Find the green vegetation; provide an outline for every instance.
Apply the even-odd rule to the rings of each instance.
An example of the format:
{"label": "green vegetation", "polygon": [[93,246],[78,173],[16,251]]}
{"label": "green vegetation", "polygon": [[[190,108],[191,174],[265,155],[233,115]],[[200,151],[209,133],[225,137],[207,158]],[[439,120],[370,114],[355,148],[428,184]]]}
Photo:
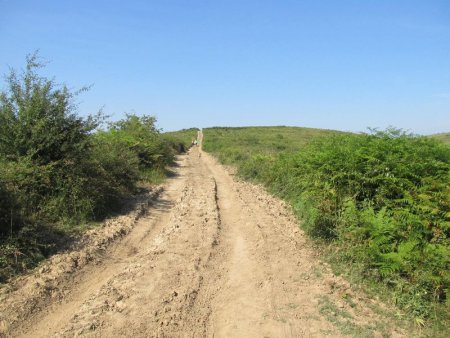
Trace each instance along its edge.
{"label": "green vegetation", "polygon": [[169,142],[174,145],[175,149],[179,152],[185,152],[187,149],[186,145],[190,146],[193,140],[197,138],[197,134],[198,130],[197,128],[191,128],[187,129],[183,129],[178,131],[170,132],[166,132],[162,134],[162,137]]}
{"label": "green vegetation", "polygon": [[437,134],[431,135],[431,137],[441,141],[449,145],[450,145],[450,133],[439,133],[441,134]]}
{"label": "green vegetation", "polygon": [[291,127],[280,126],[278,127],[242,127],[232,128],[222,127],[208,128],[203,130],[206,141],[203,147],[204,150],[212,153],[220,159],[223,164],[237,164],[242,171],[241,165],[248,161],[257,160],[261,157],[268,158],[272,158],[281,152],[294,152],[309,142],[315,137],[342,133],[337,131],[307,128]]}
{"label": "green vegetation", "polygon": [[66,86],[57,86],[54,81],[39,76],[37,72],[42,66],[35,54],[28,57],[26,69],[19,74],[13,69],[7,78],[5,91],[0,93],[0,283],[17,273],[32,267],[70,241],[71,233],[81,223],[99,220],[111,213],[119,210],[124,198],[135,192],[139,182],[160,179],[165,174],[166,166],[172,162],[175,153],[187,145],[181,140],[163,138],[155,125],[156,121],[154,117],[129,115],[123,120],[111,124],[104,130],[98,130],[103,121],[101,114],[84,118],[77,115],[74,102],[75,96],[84,90],[72,94]]}
{"label": "green vegetation", "polygon": [[381,321],[371,323],[364,325],[355,325],[353,316],[345,310],[338,307],[326,296],[322,296],[319,302],[319,309],[320,313],[338,328],[343,335],[358,337],[375,337],[374,333],[377,332],[383,337],[389,337],[388,331],[383,325],[383,324],[387,325]]}
{"label": "green vegetation", "polygon": [[[353,134],[324,131],[309,131],[314,137],[305,137],[307,129],[299,128],[213,128],[204,130],[205,139],[204,149],[218,155],[223,162],[237,165],[240,176],[263,183],[272,192],[290,202],[299,217],[306,232],[330,249],[335,262],[348,267],[350,262],[353,269],[348,273],[359,276],[359,281],[388,291],[390,299],[400,308],[415,318],[417,324],[421,325],[427,320],[433,321],[436,327],[446,319],[450,277],[450,147],[434,139],[411,135],[392,129],[383,132],[373,131],[368,134]],[[285,149],[276,152],[278,142],[285,142]],[[289,137],[284,135],[283,130],[289,131]]]}

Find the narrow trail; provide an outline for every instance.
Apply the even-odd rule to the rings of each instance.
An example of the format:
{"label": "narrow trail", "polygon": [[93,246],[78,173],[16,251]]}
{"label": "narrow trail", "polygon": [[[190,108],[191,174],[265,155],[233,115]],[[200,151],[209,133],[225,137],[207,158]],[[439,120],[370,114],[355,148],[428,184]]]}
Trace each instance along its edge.
{"label": "narrow trail", "polygon": [[[108,246],[98,257],[75,273],[68,274],[55,288],[66,290],[61,297],[51,298],[28,313],[20,315],[13,302],[2,302],[0,314],[11,321],[5,324],[4,336],[25,337],[68,337],[79,336],[114,337],[337,337],[369,332],[374,335],[402,336],[401,332],[391,329],[384,318],[371,308],[380,305],[351,289],[347,281],[333,275],[327,265],[319,261],[285,204],[270,196],[259,187],[237,180],[211,156],[194,147],[188,154],[180,157],[175,177],[169,179],[164,189],[145,215],[139,219],[127,235]],[[351,332],[342,331],[340,312],[348,314],[342,321]],[[21,296],[19,290],[6,296],[5,300]],[[344,298],[353,300],[345,303]]]}

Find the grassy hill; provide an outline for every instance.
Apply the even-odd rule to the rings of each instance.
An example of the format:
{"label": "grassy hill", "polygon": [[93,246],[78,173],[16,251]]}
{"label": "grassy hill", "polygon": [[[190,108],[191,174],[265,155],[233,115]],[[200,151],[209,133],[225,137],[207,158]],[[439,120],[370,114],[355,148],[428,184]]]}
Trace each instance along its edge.
{"label": "grassy hill", "polygon": [[205,139],[204,150],[210,152],[219,158],[224,164],[233,164],[242,163],[255,155],[275,156],[281,152],[294,152],[299,150],[315,138],[320,137],[338,134],[342,134],[342,132],[331,130],[297,127],[276,126],[272,127],[216,127],[203,129]]}
{"label": "grassy hill", "polygon": [[436,139],[440,140],[449,145],[450,145],[450,132],[446,133],[441,133],[432,135],[430,136]]}

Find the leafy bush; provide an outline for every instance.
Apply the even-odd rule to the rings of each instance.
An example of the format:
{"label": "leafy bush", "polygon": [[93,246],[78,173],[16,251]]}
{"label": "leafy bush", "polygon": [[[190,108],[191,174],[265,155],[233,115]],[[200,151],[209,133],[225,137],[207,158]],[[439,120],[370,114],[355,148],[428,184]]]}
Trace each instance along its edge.
{"label": "leafy bush", "polygon": [[185,149],[186,147],[182,141],[178,141],[178,144],[172,143],[176,140],[170,141],[163,137],[155,125],[156,121],[154,117],[143,115],[144,116],[129,115],[127,114],[125,119],[119,121],[111,124],[108,132],[99,133],[98,138],[118,146],[118,148],[126,149],[129,153],[134,155],[137,161],[137,167],[140,178],[151,181],[163,177],[166,173],[166,166],[172,164],[178,149]]}
{"label": "leafy bush", "polygon": [[305,227],[310,234],[339,241],[347,251],[346,255],[365,263],[365,274],[384,281],[401,280],[404,291],[408,289],[423,290],[418,293],[424,300],[441,302],[446,299],[450,280],[450,248],[449,244],[450,226],[450,175],[450,148],[429,138],[408,135],[397,130],[388,130],[368,135],[354,135],[336,136],[315,141],[298,154],[282,156],[272,169],[270,178],[266,181],[277,193],[291,201],[303,219]]}
{"label": "leafy bush", "polygon": [[100,131],[93,135],[93,142],[94,146],[92,150],[93,157],[104,173],[107,176],[112,188],[118,192],[118,195],[122,195],[128,192],[134,191],[136,183],[137,183],[140,177],[139,168],[139,160],[136,154],[129,148],[129,144],[118,137],[117,133]]}
{"label": "leafy bush", "polygon": [[0,94],[0,157],[5,167],[2,171],[3,181],[20,206],[19,215],[27,217],[33,215],[44,216],[54,220],[61,214],[77,217],[85,214],[87,209],[92,209],[90,201],[76,198],[82,195],[85,187],[90,186],[84,175],[84,169],[91,148],[90,134],[97,126],[99,121],[98,117],[81,118],[76,115],[72,101],[76,94],[71,93],[65,86],[57,87],[53,81],[37,75],[36,70],[42,67],[35,54],[28,57],[26,70],[19,75],[12,69],[7,79],[7,91]]}
{"label": "leafy bush", "polygon": [[[16,203],[14,197],[11,192],[7,188],[5,181],[0,181],[0,235],[5,235],[11,232],[11,225],[15,222],[13,218]],[[5,176],[3,172],[4,170],[4,165],[0,162],[0,177],[4,178]]]}
{"label": "leafy bush", "polygon": [[129,149],[130,149],[138,156],[140,168],[143,170],[151,168],[160,167],[170,163],[172,159],[170,156],[164,156],[167,154],[167,150],[163,141],[159,136],[159,130],[155,127],[156,118],[149,116],[145,116],[139,117],[135,115],[127,115],[125,119],[119,121],[111,124],[111,133],[116,137],[121,139],[121,142],[127,143]]}

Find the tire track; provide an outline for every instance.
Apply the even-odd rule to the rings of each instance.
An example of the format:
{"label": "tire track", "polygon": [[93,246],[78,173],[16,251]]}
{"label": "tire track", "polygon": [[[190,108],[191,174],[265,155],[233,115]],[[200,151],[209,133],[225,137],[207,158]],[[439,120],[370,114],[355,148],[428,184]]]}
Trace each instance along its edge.
{"label": "tire track", "polygon": [[[235,180],[229,172],[207,153],[199,156],[202,147],[194,147],[180,162],[176,178],[169,181],[161,195],[123,239],[106,249],[101,257],[62,279],[60,288],[71,291],[57,300],[51,300],[8,332],[9,336],[58,337],[89,336],[96,337],[313,337],[331,336],[336,337],[345,335],[336,321],[332,321],[323,314],[322,308],[324,300],[352,318],[351,325],[367,335],[403,336],[401,332],[386,326],[387,321],[366,308],[370,300],[362,294],[353,292],[346,281],[333,275],[327,265],[319,261],[312,247],[298,228],[296,221],[284,203],[270,196],[260,187]],[[370,322],[385,321],[383,330],[375,328],[370,331],[362,331]],[[355,299],[355,310],[342,302],[342,293]],[[203,138],[200,131],[198,137],[201,144]]]}

